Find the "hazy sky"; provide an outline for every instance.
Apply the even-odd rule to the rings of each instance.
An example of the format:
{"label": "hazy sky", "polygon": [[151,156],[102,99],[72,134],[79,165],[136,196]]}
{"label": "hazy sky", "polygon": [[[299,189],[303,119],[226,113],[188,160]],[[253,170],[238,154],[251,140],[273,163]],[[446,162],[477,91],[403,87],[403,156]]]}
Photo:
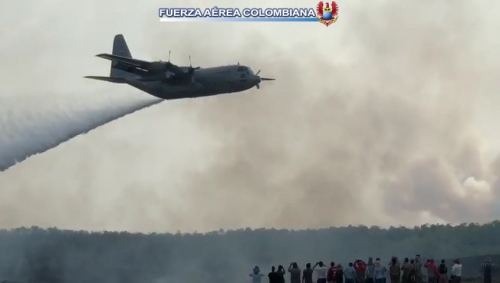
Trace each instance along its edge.
{"label": "hazy sky", "polygon": [[[328,28],[318,23],[160,23],[157,16],[158,7],[234,7],[235,1],[141,1],[84,1],[43,0],[37,1],[5,1],[0,13],[0,150],[43,143],[129,107],[149,100],[148,95],[130,87],[82,79],[86,75],[109,75],[109,62],[93,55],[111,51],[113,35],[123,33],[134,57],[149,60],[167,59],[169,49],[174,63],[186,65],[191,54],[194,66],[206,67],[239,62],[278,80],[261,84],[261,90],[208,98],[168,101],[125,117],[0,172],[0,227],[51,226],[74,229],[150,231],[204,231],[222,228],[263,227],[311,228],[345,225],[414,225],[429,222],[484,222],[500,217],[500,206],[494,203],[500,193],[500,133],[498,127],[500,96],[500,40],[498,36],[500,3],[492,1],[480,6],[469,1],[438,2],[430,1],[339,1],[339,21]],[[237,1],[240,7],[315,7],[316,1]]]}

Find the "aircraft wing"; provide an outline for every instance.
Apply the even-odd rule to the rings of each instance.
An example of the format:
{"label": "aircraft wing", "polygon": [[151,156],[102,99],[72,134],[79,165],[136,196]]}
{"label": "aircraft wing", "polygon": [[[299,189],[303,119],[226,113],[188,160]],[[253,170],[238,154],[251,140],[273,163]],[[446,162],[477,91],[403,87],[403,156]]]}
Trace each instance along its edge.
{"label": "aircraft wing", "polygon": [[119,62],[120,63],[125,65],[134,67],[145,70],[148,70],[149,68],[152,64],[152,62],[149,62],[137,59],[129,58],[117,55],[106,54],[105,53],[101,54],[96,55],[96,56],[101,58]]}
{"label": "aircraft wing", "polygon": [[[120,56],[103,53],[96,55],[97,57],[113,61],[113,68],[136,74],[142,77],[140,80],[145,81],[169,80],[174,81],[181,79],[190,78],[193,72],[200,67],[180,67],[168,62],[163,62],[159,61],[151,62]],[[169,78],[166,73],[172,74],[172,78]]]}

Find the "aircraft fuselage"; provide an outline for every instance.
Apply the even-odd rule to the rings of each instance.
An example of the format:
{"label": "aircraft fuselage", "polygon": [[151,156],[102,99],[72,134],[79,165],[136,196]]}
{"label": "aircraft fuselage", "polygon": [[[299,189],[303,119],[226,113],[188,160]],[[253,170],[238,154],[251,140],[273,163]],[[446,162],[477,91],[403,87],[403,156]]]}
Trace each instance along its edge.
{"label": "aircraft fuselage", "polygon": [[159,98],[168,99],[174,99],[189,98],[209,96],[220,94],[233,93],[244,91],[249,89],[260,83],[260,77],[254,74],[252,70],[246,66],[236,65],[223,66],[207,68],[195,70],[189,82],[173,83],[160,81],[144,82],[139,80],[129,79],[126,83]]}

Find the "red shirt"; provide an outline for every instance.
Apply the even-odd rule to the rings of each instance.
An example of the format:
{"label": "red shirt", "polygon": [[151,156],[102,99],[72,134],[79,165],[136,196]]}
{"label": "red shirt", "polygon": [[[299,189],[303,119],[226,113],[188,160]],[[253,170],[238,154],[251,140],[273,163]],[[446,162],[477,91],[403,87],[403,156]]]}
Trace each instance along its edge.
{"label": "red shirt", "polygon": [[330,267],[327,272],[327,281],[330,282],[337,281],[335,280],[336,278],[336,273],[337,271],[335,267]]}
{"label": "red shirt", "polygon": [[433,270],[436,277],[440,277],[438,276],[440,275],[437,267],[434,263],[435,262],[428,262],[423,266],[426,268]]}
{"label": "red shirt", "polygon": [[354,268],[356,271],[357,272],[365,272],[367,267],[365,262],[361,261],[358,261],[358,262],[354,264]]}

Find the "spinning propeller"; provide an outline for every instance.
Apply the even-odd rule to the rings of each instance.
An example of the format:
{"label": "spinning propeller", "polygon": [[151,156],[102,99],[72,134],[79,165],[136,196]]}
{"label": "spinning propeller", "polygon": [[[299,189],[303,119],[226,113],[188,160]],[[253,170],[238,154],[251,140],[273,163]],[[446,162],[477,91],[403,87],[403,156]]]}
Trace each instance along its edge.
{"label": "spinning propeller", "polygon": [[272,78],[268,78],[260,77],[258,76],[261,71],[260,69],[255,75],[258,77],[259,77],[259,83],[256,85],[257,89],[260,89],[260,82],[265,81],[271,81],[276,79]]}
{"label": "spinning propeller", "polygon": [[169,49],[169,55],[167,63],[161,60],[160,60],[156,62],[152,62],[151,65],[152,66],[148,68],[148,72],[154,74],[162,72],[160,73],[165,73],[169,71],[171,69],[172,65],[170,62],[170,58],[171,52]]}
{"label": "spinning propeller", "polygon": [[193,68],[191,62],[191,56],[189,55],[190,66],[189,67],[189,74],[193,74],[194,71],[200,69],[200,67],[197,67]]}

